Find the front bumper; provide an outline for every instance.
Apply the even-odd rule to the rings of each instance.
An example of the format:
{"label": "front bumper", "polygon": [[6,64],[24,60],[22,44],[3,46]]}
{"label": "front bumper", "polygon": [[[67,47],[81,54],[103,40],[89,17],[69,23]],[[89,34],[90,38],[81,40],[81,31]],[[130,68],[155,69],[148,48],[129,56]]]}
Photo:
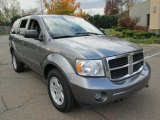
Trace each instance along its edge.
{"label": "front bumper", "polygon": [[[75,98],[78,102],[88,105],[96,105],[104,103],[112,102],[112,101],[120,99],[132,94],[142,89],[147,86],[150,78],[151,71],[150,66],[146,63],[144,66],[143,70],[138,74],[129,78],[125,79],[121,84],[114,83],[108,79],[106,78],[90,78],[82,77],[78,75],[74,74],[67,75],[69,79],[70,82],[69,83],[70,87]],[[100,102],[95,99],[95,97],[97,93],[105,93],[105,96],[108,98],[104,101]]]}

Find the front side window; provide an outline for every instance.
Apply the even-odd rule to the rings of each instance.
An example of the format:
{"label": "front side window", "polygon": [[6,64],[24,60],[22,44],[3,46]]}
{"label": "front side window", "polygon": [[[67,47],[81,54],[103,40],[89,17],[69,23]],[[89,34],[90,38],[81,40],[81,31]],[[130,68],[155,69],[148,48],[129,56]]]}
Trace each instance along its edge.
{"label": "front side window", "polygon": [[37,20],[31,19],[29,23],[28,30],[36,30],[40,36],[41,33],[41,29],[39,24]]}
{"label": "front side window", "polygon": [[103,35],[103,33],[95,27],[83,19],[81,18],[65,16],[46,16],[48,17],[43,17],[44,21],[48,28],[50,32],[51,36],[53,36],[53,38],[68,37],[66,36],[71,37],[73,36],[73,37],[93,35]]}

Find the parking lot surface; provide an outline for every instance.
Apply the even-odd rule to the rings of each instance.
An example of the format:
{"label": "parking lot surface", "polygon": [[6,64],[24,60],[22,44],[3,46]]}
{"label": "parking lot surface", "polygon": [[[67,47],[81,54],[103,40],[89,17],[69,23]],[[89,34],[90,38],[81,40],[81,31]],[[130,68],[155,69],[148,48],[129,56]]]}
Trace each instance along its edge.
{"label": "parking lot surface", "polygon": [[[89,109],[78,107],[71,112],[65,114],[57,111],[53,106],[49,98],[47,91],[47,87],[43,80],[45,79],[39,75],[31,70],[28,70],[23,73],[15,73],[12,67],[11,61],[11,57],[9,51],[8,40],[8,36],[0,36],[0,120],[160,120],[160,55],[158,54],[150,58],[146,59],[150,64],[152,69],[152,73],[150,83],[150,87],[146,88],[139,92],[124,99],[123,101],[110,103],[99,107]],[[153,55],[154,54],[160,52],[160,45],[142,45],[143,49],[144,47],[145,56]]]}

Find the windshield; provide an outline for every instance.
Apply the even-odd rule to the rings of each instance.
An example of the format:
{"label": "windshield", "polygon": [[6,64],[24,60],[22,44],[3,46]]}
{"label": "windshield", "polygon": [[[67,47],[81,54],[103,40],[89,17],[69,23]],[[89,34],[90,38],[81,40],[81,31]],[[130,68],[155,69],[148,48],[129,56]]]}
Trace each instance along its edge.
{"label": "windshield", "polygon": [[96,35],[103,35],[103,33],[95,27],[83,19],[82,18],[67,16],[45,16],[47,17],[43,17],[44,21],[48,28],[52,37],[54,38],[58,38],[73,37],[83,36]]}

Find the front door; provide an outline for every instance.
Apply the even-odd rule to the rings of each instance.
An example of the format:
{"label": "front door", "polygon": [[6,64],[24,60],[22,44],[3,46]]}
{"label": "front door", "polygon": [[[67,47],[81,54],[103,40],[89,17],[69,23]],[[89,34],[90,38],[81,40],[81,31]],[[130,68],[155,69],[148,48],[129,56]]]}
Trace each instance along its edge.
{"label": "front door", "polygon": [[37,20],[33,19],[30,20],[30,21],[27,29],[30,30],[37,30],[39,34],[39,38],[36,39],[32,38],[24,38],[23,45],[24,43],[24,57],[23,55],[26,64],[30,66],[31,68],[39,73],[42,73],[41,64],[42,66],[42,58],[43,60],[42,55],[43,53],[42,46],[45,44],[38,39],[42,39],[41,37],[42,35],[40,26]]}

